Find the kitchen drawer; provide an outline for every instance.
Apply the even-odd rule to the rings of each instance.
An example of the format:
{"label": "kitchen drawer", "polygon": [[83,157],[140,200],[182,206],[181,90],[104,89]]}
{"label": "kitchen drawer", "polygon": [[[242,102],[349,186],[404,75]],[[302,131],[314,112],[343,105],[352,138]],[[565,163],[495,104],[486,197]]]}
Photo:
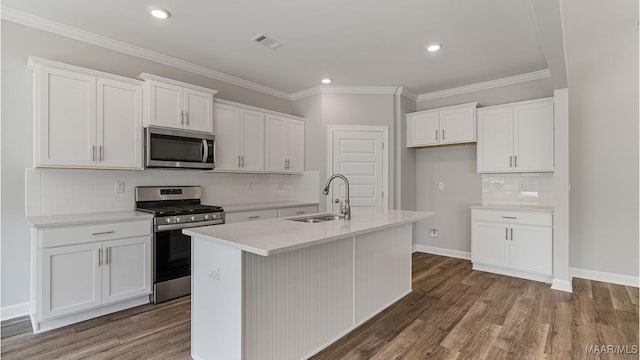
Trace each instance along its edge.
{"label": "kitchen drawer", "polygon": [[40,232],[41,247],[46,248],[60,246],[94,242],[115,239],[132,237],[147,236],[151,234],[152,220],[148,220],[110,223],[91,224],[91,225],[45,229]]}
{"label": "kitchen drawer", "polygon": [[229,213],[225,214],[225,223],[234,223],[248,221],[276,218],[279,212],[275,209],[270,210],[262,210],[252,211],[233,213]]}
{"label": "kitchen drawer", "polygon": [[472,221],[478,221],[497,222],[515,224],[521,224],[541,226],[552,226],[552,219],[553,215],[550,213],[515,211],[491,210],[479,209],[472,209]]}
{"label": "kitchen drawer", "polygon": [[283,208],[278,210],[278,217],[286,217],[300,215],[304,215],[313,214],[318,212],[318,206],[312,206],[295,207],[289,208]]}

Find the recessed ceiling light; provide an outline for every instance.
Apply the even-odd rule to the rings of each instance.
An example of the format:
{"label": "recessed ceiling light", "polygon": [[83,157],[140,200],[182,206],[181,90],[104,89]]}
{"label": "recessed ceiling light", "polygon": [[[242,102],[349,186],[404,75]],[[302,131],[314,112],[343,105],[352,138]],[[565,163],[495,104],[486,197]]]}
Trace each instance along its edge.
{"label": "recessed ceiling light", "polygon": [[426,49],[430,52],[435,52],[441,49],[442,45],[440,44],[430,44],[432,45],[428,45]]}
{"label": "recessed ceiling light", "polygon": [[171,15],[169,11],[165,9],[159,8],[151,8],[150,11],[151,15],[159,19],[167,19]]}
{"label": "recessed ceiling light", "polygon": [[332,79],[328,78],[324,78],[320,81],[324,84],[328,84],[332,82]]}

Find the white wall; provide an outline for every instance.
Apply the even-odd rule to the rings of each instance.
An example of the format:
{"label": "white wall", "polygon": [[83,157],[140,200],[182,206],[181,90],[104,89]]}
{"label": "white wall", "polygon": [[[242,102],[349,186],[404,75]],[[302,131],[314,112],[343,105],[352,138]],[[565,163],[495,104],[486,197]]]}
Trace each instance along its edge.
{"label": "white wall", "polygon": [[[307,170],[319,172],[320,183],[324,183],[330,174],[327,174],[327,125],[354,125],[385,126],[389,127],[389,165],[390,169],[394,169],[394,146],[395,128],[394,95],[331,94],[322,94],[301,99],[294,102],[294,112],[305,118],[305,166]],[[320,211],[326,211],[326,198],[320,197]],[[390,189],[394,189],[394,177],[390,175],[389,182]],[[390,204],[394,204],[393,191],[384,193],[390,193]]]}
{"label": "white wall", "polygon": [[[291,102],[163,65],[13,23],[3,20],[1,24],[2,130],[2,143],[1,236],[1,257],[2,287],[0,303],[3,308],[27,302],[29,298],[29,228],[25,220],[25,168],[32,167],[32,120],[32,72],[26,67],[27,57],[31,55],[133,78],[143,71],[219,90],[217,97],[281,112],[292,113]],[[255,178],[256,188],[278,186],[283,181],[265,178],[263,183],[252,175],[247,175],[237,182],[238,188],[247,187],[248,182]],[[117,198],[112,205],[116,207],[126,204],[130,207],[134,200],[129,191],[122,203]],[[116,176],[93,171],[85,184],[94,184],[96,174],[102,174],[105,179]],[[82,198],[73,200],[72,208],[89,208]],[[143,175],[137,180],[127,181],[127,185],[146,182],[154,176]],[[228,181],[230,177],[212,176],[211,184]],[[190,181],[184,177],[185,173],[170,177],[172,183],[179,180]],[[123,172],[123,176],[137,178],[139,174]],[[291,184],[282,186],[295,186]]]}
{"label": "white wall", "polygon": [[570,177],[571,184],[570,201],[570,264],[574,268],[638,277],[638,248],[639,244],[638,221],[638,161],[639,84],[638,61],[638,0],[597,1],[563,0],[563,7],[569,87]]}
{"label": "white wall", "polygon": [[395,195],[396,203],[395,209],[416,210],[416,150],[406,147],[406,114],[412,112],[416,112],[416,102],[404,96],[396,96],[396,140],[397,138],[396,168],[395,172],[396,178],[396,193]]}

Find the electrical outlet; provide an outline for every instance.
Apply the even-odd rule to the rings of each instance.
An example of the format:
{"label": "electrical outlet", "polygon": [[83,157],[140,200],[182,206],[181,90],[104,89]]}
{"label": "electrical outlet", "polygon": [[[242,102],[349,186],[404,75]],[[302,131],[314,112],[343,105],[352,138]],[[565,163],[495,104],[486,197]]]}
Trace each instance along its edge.
{"label": "electrical outlet", "polygon": [[220,269],[218,268],[209,267],[209,277],[215,280],[220,280]]}
{"label": "electrical outlet", "polygon": [[439,182],[438,185],[438,189],[440,190],[442,190],[446,187],[445,186],[444,182]]}
{"label": "electrical outlet", "polygon": [[436,228],[430,228],[429,231],[429,237],[438,237],[438,229]]}
{"label": "electrical outlet", "polygon": [[526,189],[526,184],[523,180],[523,182],[520,182],[519,185],[519,190],[521,191],[525,191]]}
{"label": "electrical outlet", "polygon": [[115,184],[115,193],[124,193],[125,191],[125,185],[124,181],[116,181]]}

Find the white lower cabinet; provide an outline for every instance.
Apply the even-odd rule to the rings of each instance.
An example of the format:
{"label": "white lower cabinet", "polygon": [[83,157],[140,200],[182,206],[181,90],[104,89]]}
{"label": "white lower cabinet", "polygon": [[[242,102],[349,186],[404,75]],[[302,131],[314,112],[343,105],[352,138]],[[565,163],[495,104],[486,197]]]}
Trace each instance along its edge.
{"label": "white lower cabinet", "polygon": [[472,209],[471,257],[474,269],[493,272],[530,279],[542,281],[549,281],[552,274],[552,213],[538,213],[494,210]]}
{"label": "white lower cabinet", "polygon": [[234,223],[248,221],[260,220],[274,218],[278,217],[277,210],[275,209],[268,210],[259,210],[230,213],[225,213],[225,223]]}
{"label": "white lower cabinet", "polygon": [[35,312],[31,315],[35,333],[67,325],[148,302],[148,296],[151,292],[151,220],[127,222],[35,229],[32,242],[34,251],[33,295],[35,304]]}
{"label": "white lower cabinet", "polygon": [[278,209],[278,217],[300,216],[303,215],[313,214],[318,212],[318,208],[317,204],[312,206],[294,207],[288,208],[284,208]]}

